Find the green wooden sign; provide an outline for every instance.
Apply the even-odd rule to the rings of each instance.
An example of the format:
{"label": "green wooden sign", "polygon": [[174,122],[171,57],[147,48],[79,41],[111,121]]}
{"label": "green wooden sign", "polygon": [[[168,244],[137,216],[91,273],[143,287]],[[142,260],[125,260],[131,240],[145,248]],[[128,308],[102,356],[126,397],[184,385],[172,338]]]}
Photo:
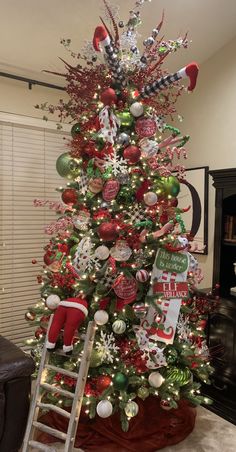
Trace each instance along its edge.
{"label": "green wooden sign", "polygon": [[188,256],[186,253],[176,252],[170,252],[164,249],[160,249],[157,254],[156,261],[155,266],[156,264],[157,269],[164,271],[172,272],[181,273],[185,272],[188,268]]}

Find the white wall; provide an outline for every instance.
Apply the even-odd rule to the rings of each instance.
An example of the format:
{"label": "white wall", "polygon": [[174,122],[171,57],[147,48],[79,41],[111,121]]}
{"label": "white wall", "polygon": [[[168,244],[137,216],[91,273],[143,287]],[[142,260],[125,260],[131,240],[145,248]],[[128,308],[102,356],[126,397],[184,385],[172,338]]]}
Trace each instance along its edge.
{"label": "white wall", "polygon": [[[177,107],[179,113],[185,117],[180,130],[192,137],[189,144],[189,154],[186,167],[194,167],[207,165],[211,169],[216,169],[236,167],[236,56],[236,37],[229,44],[224,47],[200,67],[199,79],[195,92],[189,95],[183,96]],[[212,280],[213,258],[214,220],[215,209],[214,205],[215,195],[215,190],[212,186],[212,179],[210,176],[209,185],[209,229],[208,233],[209,247],[209,252],[208,256],[200,256],[198,259],[204,272],[205,277],[201,287],[211,287]]]}

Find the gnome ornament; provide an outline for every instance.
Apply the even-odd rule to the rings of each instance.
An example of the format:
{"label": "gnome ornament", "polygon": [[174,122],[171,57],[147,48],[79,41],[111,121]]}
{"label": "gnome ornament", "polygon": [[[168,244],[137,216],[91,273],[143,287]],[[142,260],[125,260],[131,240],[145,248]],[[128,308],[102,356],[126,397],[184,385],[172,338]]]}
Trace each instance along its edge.
{"label": "gnome ornament", "polygon": [[78,297],[76,298],[69,298],[60,302],[55,312],[48,334],[48,339],[46,343],[46,347],[49,351],[54,349],[56,344],[57,339],[62,328],[64,329],[63,340],[63,351],[68,354],[72,352],[73,348],[73,344],[72,344],[75,331],[79,328],[88,314],[87,305],[87,301],[82,298]]}

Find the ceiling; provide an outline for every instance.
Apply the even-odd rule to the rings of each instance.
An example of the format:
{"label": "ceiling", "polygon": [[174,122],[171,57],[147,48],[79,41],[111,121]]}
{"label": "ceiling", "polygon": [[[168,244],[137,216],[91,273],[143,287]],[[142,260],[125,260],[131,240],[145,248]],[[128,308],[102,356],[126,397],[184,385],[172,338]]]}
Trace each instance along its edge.
{"label": "ceiling", "polygon": [[[59,59],[59,56],[70,61],[69,53],[60,45],[60,38],[70,38],[72,42],[72,47],[77,53],[83,45],[84,40],[91,40],[95,27],[100,23],[99,18],[101,14],[102,0],[1,0],[0,29],[0,70],[53,83],[63,84],[63,79],[42,73],[43,69],[55,71],[63,71],[63,65]],[[163,9],[165,9],[165,21],[162,31],[166,39],[174,39],[188,31],[192,42],[187,50],[182,50],[169,57],[167,65],[171,72],[192,60],[202,63],[214,54],[236,35],[236,0],[153,0],[150,4],[147,0],[141,10],[142,24],[138,31],[142,34],[141,41],[150,35],[151,30],[159,23]],[[129,16],[129,10],[133,8],[135,0],[114,0],[109,3],[120,5],[120,19],[126,21]]]}

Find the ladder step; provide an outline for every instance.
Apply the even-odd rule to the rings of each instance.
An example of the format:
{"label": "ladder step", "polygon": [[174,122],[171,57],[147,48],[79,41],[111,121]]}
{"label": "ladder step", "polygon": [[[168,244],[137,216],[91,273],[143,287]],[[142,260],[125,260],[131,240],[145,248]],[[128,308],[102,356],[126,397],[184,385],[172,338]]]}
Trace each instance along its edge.
{"label": "ladder step", "polygon": [[78,374],[74,372],[72,372],[62,368],[59,368],[59,367],[47,364],[46,363],[45,368],[46,368],[62,374],[70,377],[73,378],[77,379],[78,378]]}
{"label": "ladder step", "polygon": [[57,438],[61,439],[65,441],[67,437],[67,434],[57,430],[39,422],[35,421],[33,422],[33,426],[39,429],[39,430],[49,434]]}
{"label": "ladder step", "polygon": [[40,386],[49,392],[53,392],[58,393],[65,396],[73,399],[74,397],[74,393],[72,393],[66,390],[64,390],[55,386],[51,385],[47,383],[41,383]]}
{"label": "ladder step", "polygon": [[63,416],[69,419],[71,415],[70,412],[67,411],[61,408],[56,405],[51,404],[47,403],[37,402],[37,406],[40,408],[54,411]]}
{"label": "ladder step", "polygon": [[38,449],[36,450],[47,452],[56,452],[56,449],[54,447],[50,447],[49,445],[41,443],[37,441],[30,440],[28,444],[32,447],[34,447]]}

